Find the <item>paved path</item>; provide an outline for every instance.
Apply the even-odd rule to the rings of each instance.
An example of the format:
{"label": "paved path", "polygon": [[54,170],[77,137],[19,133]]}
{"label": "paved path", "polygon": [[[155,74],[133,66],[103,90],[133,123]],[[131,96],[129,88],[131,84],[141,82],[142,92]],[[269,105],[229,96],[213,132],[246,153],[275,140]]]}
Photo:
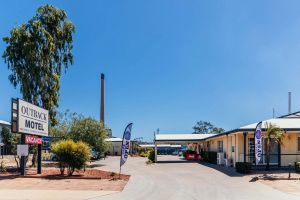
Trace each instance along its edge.
{"label": "paved path", "polygon": [[[173,200],[180,200],[207,199],[212,200],[216,199],[245,200],[261,199],[286,200],[300,199],[300,195],[290,194],[281,192],[258,182],[249,182],[249,177],[241,177],[235,176],[231,177],[208,166],[206,166],[196,163],[181,162],[179,158],[175,156],[160,156],[159,160],[164,161],[169,160],[173,160],[173,162],[165,162],[152,165],[145,165],[145,159],[141,158],[129,158],[123,169],[123,172],[132,175],[127,185],[123,191],[102,197],[92,198],[94,200],[164,200],[168,199]],[[112,157],[108,159],[100,162],[105,165],[99,168],[118,172],[119,157]]]}
{"label": "paved path", "polygon": [[102,196],[104,197],[112,194],[117,192],[115,191],[92,191],[84,190],[86,191],[80,190],[46,190],[32,189],[28,190],[28,189],[24,190],[6,189],[1,189],[0,187],[0,199],[3,200],[83,200],[94,199],[99,197]]}

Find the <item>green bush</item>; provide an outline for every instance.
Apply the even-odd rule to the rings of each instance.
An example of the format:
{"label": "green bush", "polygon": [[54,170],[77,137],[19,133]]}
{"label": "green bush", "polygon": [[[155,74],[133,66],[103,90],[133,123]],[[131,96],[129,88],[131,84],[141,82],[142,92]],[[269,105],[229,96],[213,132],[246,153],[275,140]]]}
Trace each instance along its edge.
{"label": "green bush", "polygon": [[201,157],[202,157],[204,161],[214,164],[217,164],[217,152],[209,151],[204,151],[202,152],[201,153]]}
{"label": "green bush", "polygon": [[140,151],[139,156],[144,157],[148,157],[149,156],[149,152],[151,151],[146,151],[148,152],[141,152]]}
{"label": "green bush", "polygon": [[236,166],[234,167],[236,167],[236,171],[243,174],[247,174],[250,173],[252,165],[252,163],[246,162],[236,162]]}
{"label": "green bush", "polygon": [[75,169],[82,169],[85,165],[85,164],[90,158],[91,157],[90,148],[86,143],[80,141],[78,142],[74,142],[73,140],[67,139],[69,140],[61,140],[52,144],[51,147],[53,153],[57,155],[57,160],[59,163],[61,174],[64,174],[64,171],[66,167],[68,171],[68,175],[71,176],[73,173]]}
{"label": "green bush", "polygon": [[0,172],[6,172],[7,170],[7,168],[5,162],[2,160],[1,159],[0,166]]}
{"label": "green bush", "polygon": [[148,160],[154,162],[155,162],[155,154],[154,150],[150,150],[152,151],[149,151]]}
{"label": "green bush", "polygon": [[295,170],[296,172],[300,172],[300,161],[296,162],[295,163]]}

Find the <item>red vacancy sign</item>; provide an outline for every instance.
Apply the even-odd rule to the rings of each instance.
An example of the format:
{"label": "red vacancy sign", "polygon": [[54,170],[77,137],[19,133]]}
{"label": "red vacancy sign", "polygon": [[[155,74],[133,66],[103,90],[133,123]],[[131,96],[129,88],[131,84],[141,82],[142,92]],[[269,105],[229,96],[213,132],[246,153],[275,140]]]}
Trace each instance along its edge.
{"label": "red vacancy sign", "polygon": [[27,144],[42,144],[42,138],[35,137],[26,135],[25,142]]}

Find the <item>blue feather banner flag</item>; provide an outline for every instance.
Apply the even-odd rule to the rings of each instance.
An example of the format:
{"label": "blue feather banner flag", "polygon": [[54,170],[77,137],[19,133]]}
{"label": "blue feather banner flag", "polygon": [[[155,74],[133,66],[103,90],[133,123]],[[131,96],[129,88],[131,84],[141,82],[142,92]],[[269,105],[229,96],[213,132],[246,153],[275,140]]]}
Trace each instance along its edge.
{"label": "blue feather banner flag", "polygon": [[123,136],[121,151],[120,166],[120,170],[121,168],[121,166],[124,165],[128,157],[130,149],[130,143],[131,135],[132,123],[130,123],[130,125],[129,123],[125,129]]}

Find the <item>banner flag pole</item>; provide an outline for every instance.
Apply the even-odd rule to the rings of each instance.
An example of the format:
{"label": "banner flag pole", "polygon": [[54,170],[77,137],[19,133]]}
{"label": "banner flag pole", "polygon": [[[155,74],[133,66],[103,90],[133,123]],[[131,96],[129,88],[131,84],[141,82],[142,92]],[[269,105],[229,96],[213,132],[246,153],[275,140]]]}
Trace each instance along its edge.
{"label": "banner flag pole", "polygon": [[132,124],[134,123],[131,123],[127,125],[124,132],[123,137],[121,151],[120,166],[119,175],[119,179],[121,175],[121,169],[122,165],[124,165],[128,157],[130,149],[130,144],[131,134]]}
{"label": "banner flag pole", "polygon": [[254,135],[254,138],[255,142],[254,140],[255,152],[255,162],[256,166],[257,164],[258,166],[261,161],[262,157],[262,122],[259,122],[256,127]]}

